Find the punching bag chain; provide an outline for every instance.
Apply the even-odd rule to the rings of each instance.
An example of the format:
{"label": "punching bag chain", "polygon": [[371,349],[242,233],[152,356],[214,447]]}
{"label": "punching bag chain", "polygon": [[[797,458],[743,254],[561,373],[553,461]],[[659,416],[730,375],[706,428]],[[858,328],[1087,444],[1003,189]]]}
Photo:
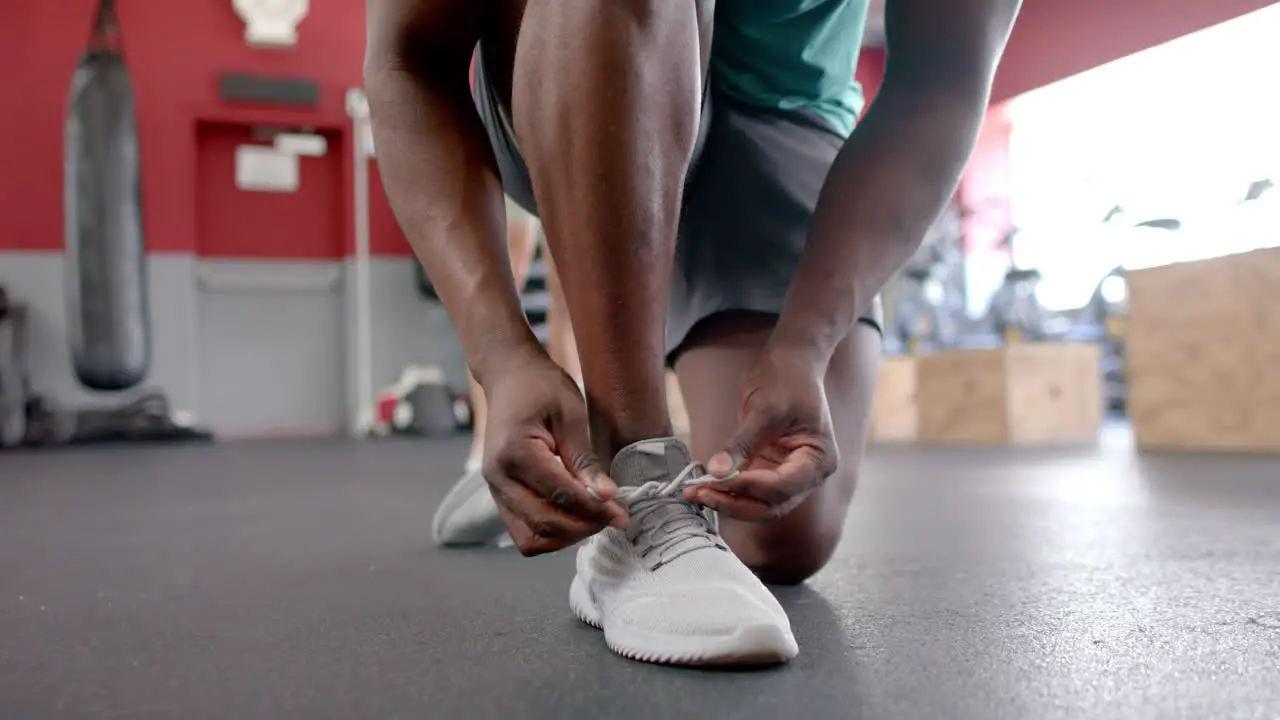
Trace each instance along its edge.
{"label": "punching bag chain", "polygon": [[115,9],[115,0],[99,0],[94,26],[91,33],[88,48],[92,52],[108,52],[121,53],[121,48],[120,30]]}

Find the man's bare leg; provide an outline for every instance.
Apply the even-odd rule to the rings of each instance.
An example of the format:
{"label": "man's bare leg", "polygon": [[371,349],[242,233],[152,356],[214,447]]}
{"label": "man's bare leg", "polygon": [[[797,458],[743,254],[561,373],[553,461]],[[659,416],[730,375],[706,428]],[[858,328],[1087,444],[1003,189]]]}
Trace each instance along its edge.
{"label": "man's bare leg", "polygon": [[582,370],[568,309],[558,275],[552,260],[548,255],[546,259],[547,275],[547,289],[550,297],[547,315],[548,335],[548,352],[551,358],[582,386]]}
{"label": "man's bare leg", "polygon": [[[682,498],[676,487],[694,466],[686,445],[673,437],[665,399],[665,341],[668,297],[683,191],[701,118],[703,38],[710,38],[710,3],[696,5],[690,0],[529,0],[519,33],[512,109],[516,138],[530,175],[579,346],[596,460],[609,463],[619,505],[629,511],[625,528],[609,526],[578,546],[577,572],[569,590],[570,607],[578,618],[604,631],[607,646],[625,657],[672,664],[771,664],[792,659],[799,650],[784,609],[743,563],[727,549],[707,512]],[[585,455],[573,454],[565,458],[581,465]]]}
{"label": "man's bare leg", "polygon": [[[840,469],[794,511],[778,521],[752,524],[720,516],[720,530],[736,554],[767,583],[797,584],[823,568],[838,546],[856,486],[864,455],[881,344],[879,332],[860,321],[839,346],[826,370],[825,385],[834,433],[839,446]],[[703,321],[688,337],[676,365],[690,418],[693,447],[698,458],[715,453],[739,426],[738,408],[742,375],[757,361],[776,322],[774,316],[757,313],[721,313]]]}
{"label": "man's bare leg", "polygon": [[628,0],[604,3],[579,0],[530,0],[526,5],[516,52],[512,103],[514,127],[529,169],[577,338],[596,452],[606,464],[620,448],[639,440],[672,434],[664,397],[665,330],[668,292],[683,190],[698,127],[704,71],[702,39],[710,33],[710,3],[664,0]]}

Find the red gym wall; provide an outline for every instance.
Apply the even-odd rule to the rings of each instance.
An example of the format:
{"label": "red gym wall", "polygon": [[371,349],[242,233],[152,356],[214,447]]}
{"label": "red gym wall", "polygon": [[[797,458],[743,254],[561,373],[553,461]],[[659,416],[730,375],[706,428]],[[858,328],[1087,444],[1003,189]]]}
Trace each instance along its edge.
{"label": "red gym wall", "polygon": [[1275,0],[1023,0],[1022,10],[995,82],[993,102],[1001,102],[1017,95],[1204,28],[1273,5]]}
{"label": "red gym wall", "polygon": [[[135,85],[143,155],[147,241],[152,252],[194,252],[198,247],[197,127],[203,123],[240,125],[277,121],[316,126],[340,135],[345,127],[344,90],[360,85],[364,3],[359,0],[317,0],[300,29],[300,45],[288,50],[254,50],[242,43],[243,27],[227,0],[124,0],[118,4]],[[62,246],[62,134],[69,77],[85,42],[96,2],[89,0],[6,0],[0,4],[0,66],[23,69],[8,78],[16,105],[0,119],[0,217],[5,218],[0,250],[60,250]],[[1132,0],[1120,4],[1109,0],[1027,0],[996,84],[997,101],[1194,30],[1271,4],[1265,0]],[[217,94],[217,76],[228,71],[313,79],[321,83],[321,105],[316,111],[257,111],[222,103]],[[983,170],[965,184],[970,197],[990,197],[1008,179],[1001,171],[1000,127],[986,133],[977,162]],[[333,256],[351,245],[347,230],[339,245],[325,240],[303,253],[274,246],[265,235],[240,238],[237,253]],[[377,203],[373,215],[375,251],[385,255],[408,252],[384,204]],[[873,96],[884,55],[868,50],[859,74]],[[349,192],[338,192],[343,208],[324,209],[324,219],[349,225]],[[351,175],[349,158],[338,171],[345,189]],[[334,203],[334,194],[327,190],[312,199],[318,203]],[[336,150],[349,148],[339,137]],[[239,227],[259,227],[246,219]]]}
{"label": "red gym wall", "polygon": [[[361,85],[364,3],[359,0],[317,0],[299,30],[300,44],[288,50],[251,49],[243,41],[243,26],[228,0],[124,0],[118,4],[124,42],[134,83],[142,150],[146,239],[151,251],[258,257],[337,257],[350,247],[350,147],[346,142],[345,90]],[[5,0],[0,9],[0,66],[23,68],[11,78],[19,104],[0,118],[0,215],[5,220],[0,250],[62,250],[62,149],[66,99],[71,75],[88,35],[96,5],[95,0]],[[313,228],[327,236],[302,248],[279,247],[272,232],[272,204],[236,208],[235,228],[242,231],[234,242],[201,243],[201,206],[219,207],[218,193],[231,194],[231,184],[201,184],[198,160],[207,152],[218,151],[212,163],[230,159],[237,133],[252,124],[314,126],[330,138],[329,158],[304,160],[302,187],[288,202],[310,205]],[[321,85],[320,104],[315,110],[278,110],[229,105],[218,96],[218,78],[224,71],[313,80]],[[373,250],[385,255],[408,252],[384,203],[374,205]],[[234,237],[230,227],[211,234],[211,238]],[[289,212],[292,217],[307,218],[309,213]]]}

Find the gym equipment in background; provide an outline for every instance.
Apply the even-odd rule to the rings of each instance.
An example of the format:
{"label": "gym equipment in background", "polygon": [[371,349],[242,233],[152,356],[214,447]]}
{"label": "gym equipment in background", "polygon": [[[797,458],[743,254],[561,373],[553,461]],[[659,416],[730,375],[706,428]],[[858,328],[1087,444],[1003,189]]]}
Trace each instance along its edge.
{"label": "gym equipment in background", "polygon": [[1261,180],[1252,182],[1248,187],[1246,193],[1241,202],[1252,202],[1260,199],[1267,193],[1274,189],[1275,183],[1271,178],[1266,178]]}
{"label": "gym equipment in background", "polygon": [[[538,253],[530,267],[525,285],[520,294],[521,302],[527,319],[536,336],[541,342],[546,343],[549,337],[547,322],[547,315],[550,303],[550,294],[547,288],[547,265],[542,259],[547,247],[541,243]],[[440,302],[436,291],[420,262],[415,262],[415,279],[417,291],[422,298],[431,302]]]}
{"label": "gym equipment in background", "polygon": [[909,355],[940,349],[946,346],[941,308],[943,291],[942,284],[933,276],[932,267],[908,267],[903,272],[901,281],[902,286],[889,331],[895,345]]}
{"label": "gym equipment in background", "polygon": [[451,435],[470,427],[473,421],[472,408],[469,399],[452,391],[446,383],[443,371],[438,367],[409,366],[404,369],[396,383],[381,390],[377,395],[371,416],[362,420],[362,433],[370,436],[408,435],[434,437]]}
{"label": "gym equipment in background", "polygon": [[[1099,280],[1087,304],[1081,308],[1054,314],[1046,322],[1051,328],[1047,333],[1050,339],[1093,342],[1100,344],[1102,351],[1101,365],[1104,396],[1108,410],[1123,414],[1127,408],[1127,384],[1125,372],[1125,341],[1127,313],[1127,297],[1126,268],[1122,265],[1114,268]],[[1156,218],[1132,224],[1133,228],[1144,228],[1172,233],[1181,230],[1182,222],[1172,218]],[[1123,207],[1117,206],[1104,218],[1104,222],[1115,222],[1124,215]]]}
{"label": "gym equipment in background", "polygon": [[164,394],[157,391],[144,392],[120,401],[116,405],[87,408],[69,408],[36,393],[30,378],[27,336],[28,313],[23,302],[12,298],[0,286],[0,450],[11,448],[47,448],[98,443],[125,443],[211,440],[213,436],[208,431],[195,427],[173,410]]}
{"label": "gym equipment in background", "polygon": [[26,434],[26,405],[31,393],[26,357],[27,333],[27,312],[24,305],[11,301],[5,288],[0,285],[0,448],[13,447],[21,444]]}
{"label": "gym equipment in background", "polygon": [[902,352],[913,354],[954,346],[967,323],[965,315],[965,279],[962,212],[954,206],[949,206],[930,229],[920,247],[899,274],[887,284],[882,294],[886,307],[886,353]]}
{"label": "gym equipment in background", "polygon": [[99,0],[96,18],[86,50],[73,74],[65,136],[65,196],[64,200],[70,345],[76,374],[80,382],[93,390],[116,391],[130,389],[145,380],[150,364],[150,330],[146,270],[146,253],[142,223],[139,146],[131,81],[123,58],[114,0]]}
{"label": "gym equipment in background", "polygon": [[1116,268],[1100,281],[1087,309],[1089,322],[1095,322],[1102,330],[1101,346],[1102,350],[1101,366],[1103,378],[1104,396],[1108,409],[1113,412],[1122,413],[1127,409],[1127,389],[1124,358],[1127,311],[1127,285],[1123,268]]}
{"label": "gym equipment in background", "polygon": [[64,408],[40,396],[32,397],[27,404],[25,447],[40,448],[97,444],[208,441],[214,437],[208,431],[192,426],[173,411],[166,397],[160,392],[147,392],[115,406],[83,409]]}
{"label": "gym equipment in background", "polygon": [[1037,287],[1042,277],[1039,269],[1020,267],[1016,262],[1013,251],[1018,230],[1010,227],[1000,242],[1000,247],[1010,252],[1010,265],[1001,285],[992,296],[987,314],[994,329],[1005,344],[1046,339],[1045,323],[1046,313],[1036,294]]}

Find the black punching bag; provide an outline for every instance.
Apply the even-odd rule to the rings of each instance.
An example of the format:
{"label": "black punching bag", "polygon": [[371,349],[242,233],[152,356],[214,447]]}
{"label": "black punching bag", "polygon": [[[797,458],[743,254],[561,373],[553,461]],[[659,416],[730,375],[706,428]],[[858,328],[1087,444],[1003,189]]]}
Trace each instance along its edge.
{"label": "black punching bag", "polygon": [[88,388],[105,391],[128,390],[143,381],[149,368],[150,347],[145,248],[140,197],[140,160],[132,87],[120,46],[114,0],[101,0],[88,46],[73,76],[65,136],[65,193],[66,273],[69,315],[69,339],[77,378]]}

